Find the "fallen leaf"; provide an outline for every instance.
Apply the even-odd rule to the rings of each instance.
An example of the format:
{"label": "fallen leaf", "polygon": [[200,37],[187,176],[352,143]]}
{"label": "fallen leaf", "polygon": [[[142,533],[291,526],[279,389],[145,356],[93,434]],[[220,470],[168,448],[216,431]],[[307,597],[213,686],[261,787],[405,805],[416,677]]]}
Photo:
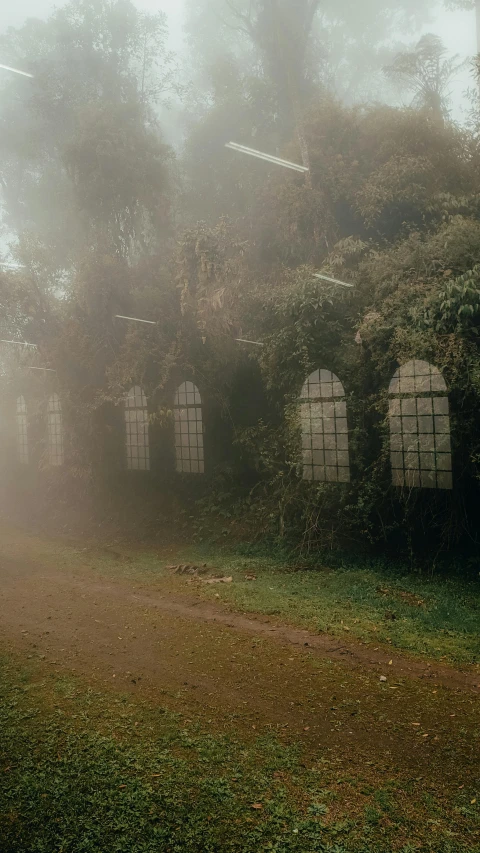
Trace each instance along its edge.
{"label": "fallen leaf", "polygon": [[471,805],[472,803],[472,805],[476,803],[477,802],[477,798],[473,798],[470,802]]}
{"label": "fallen leaf", "polygon": [[390,666],[393,665],[393,660],[390,660],[388,665]]}
{"label": "fallen leaf", "polygon": [[416,726],[420,726],[421,724],[416,722],[414,723],[413,723],[410,725]]}
{"label": "fallen leaf", "polygon": [[256,810],[260,810],[263,809],[263,805],[260,803],[254,803],[256,804],[252,804],[251,808]]}

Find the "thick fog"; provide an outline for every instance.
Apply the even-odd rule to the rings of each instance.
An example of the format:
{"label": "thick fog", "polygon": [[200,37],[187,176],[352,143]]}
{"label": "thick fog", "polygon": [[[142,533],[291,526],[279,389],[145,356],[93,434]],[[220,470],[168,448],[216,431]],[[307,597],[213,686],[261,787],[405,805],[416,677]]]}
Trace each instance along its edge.
{"label": "thick fog", "polygon": [[[438,11],[424,27],[424,31],[433,32],[440,36],[450,54],[459,56],[464,59],[475,54],[476,50],[475,12],[457,10],[448,12],[440,3]],[[4,4],[0,14],[0,31],[4,31],[9,26],[20,26],[26,18],[33,16],[45,18],[57,7],[63,5],[49,0],[20,0],[20,3]],[[183,26],[184,22],[184,0],[138,0],[137,6],[151,13],[161,10],[168,15],[171,48],[181,53],[184,42]],[[458,74],[452,82],[452,117],[460,121],[465,117],[465,101],[464,94],[467,87],[471,85],[471,78],[467,69]],[[399,38],[405,38],[405,34],[399,34]]]}

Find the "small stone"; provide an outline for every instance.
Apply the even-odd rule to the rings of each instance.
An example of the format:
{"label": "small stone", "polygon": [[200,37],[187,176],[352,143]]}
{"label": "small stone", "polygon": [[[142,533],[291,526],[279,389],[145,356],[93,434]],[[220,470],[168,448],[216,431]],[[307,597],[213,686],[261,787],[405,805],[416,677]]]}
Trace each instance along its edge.
{"label": "small stone", "polygon": [[381,677],[380,675],[380,682],[387,682],[387,677],[386,677],[382,675]]}

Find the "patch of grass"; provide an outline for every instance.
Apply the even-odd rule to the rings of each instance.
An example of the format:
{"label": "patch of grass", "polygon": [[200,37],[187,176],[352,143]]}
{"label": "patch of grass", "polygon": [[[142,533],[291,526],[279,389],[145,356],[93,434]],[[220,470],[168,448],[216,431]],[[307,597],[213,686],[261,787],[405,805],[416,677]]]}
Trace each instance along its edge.
{"label": "patch of grass", "polygon": [[[170,576],[164,569],[168,565],[185,563],[204,564],[234,579],[231,585],[188,587],[189,594],[197,590],[207,599],[219,598],[233,609],[248,613],[256,612],[277,617],[292,624],[318,632],[353,638],[456,664],[478,664],[480,657],[480,581],[462,578],[460,574],[429,577],[410,572],[404,567],[362,557],[333,555],[316,563],[312,556],[301,570],[289,564],[287,554],[277,549],[271,556],[252,548],[222,548],[205,544],[181,548],[170,548],[166,554],[154,548],[143,549],[112,543],[102,548],[95,544],[74,546],[47,537],[27,536],[25,532],[2,527],[2,553],[17,559],[52,561],[66,568],[86,566],[106,575],[140,581],[160,583],[169,590],[185,589],[185,580]],[[245,580],[247,574],[255,575],[256,581]]]}
{"label": "patch of grass", "polygon": [[[349,746],[342,752],[282,743],[274,737],[261,736],[246,742],[235,734],[204,733],[198,725],[153,704],[135,702],[120,695],[90,690],[74,678],[58,678],[31,664],[26,671],[17,661],[0,660],[0,836],[2,853],[260,853],[384,853],[388,851],[427,853],[478,853],[480,846],[475,831],[479,814],[471,784],[456,792],[445,790],[435,777],[410,780],[411,791],[405,795],[407,779],[387,769],[381,755],[364,764],[353,764]],[[458,768],[471,779],[471,767]],[[454,738],[448,748],[456,750]],[[428,788],[429,798],[421,797]]]}
{"label": "patch of grass", "polygon": [[[294,570],[276,559],[239,555],[231,552],[196,548],[176,555],[175,562],[207,563],[233,577],[234,584],[202,588],[202,594],[211,598],[216,595],[236,609],[278,616],[292,623],[315,631],[347,636],[377,643],[390,644],[395,648],[455,663],[477,663],[480,658],[480,586],[477,582],[445,577],[431,578],[390,569],[381,562],[356,562],[354,557],[334,568],[322,564],[308,570]],[[148,560],[138,553],[136,565],[148,567]],[[246,574],[256,575],[256,581],[245,580]]]}
{"label": "patch of grass", "polygon": [[[259,613],[276,617],[316,632],[354,638],[455,664],[474,664],[480,661],[480,582],[456,577],[419,575],[386,565],[383,561],[356,560],[353,555],[332,567],[324,562],[298,569],[291,566],[282,557],[250,556],[228,549],[196,546],[170,552],[168,559],[157,552],[128,549],[121,560],[93,552],[88,562],[103,573],[166,582],[166,565],[187,563],[208,566],[234,579],[231,585],[198,586],[202,596],[209,599],[219,598],[234,609],[247,613]],[[246,580],[246,575],[255,575],[256,581]],[[176,585],[185,583],[175,578]]]}

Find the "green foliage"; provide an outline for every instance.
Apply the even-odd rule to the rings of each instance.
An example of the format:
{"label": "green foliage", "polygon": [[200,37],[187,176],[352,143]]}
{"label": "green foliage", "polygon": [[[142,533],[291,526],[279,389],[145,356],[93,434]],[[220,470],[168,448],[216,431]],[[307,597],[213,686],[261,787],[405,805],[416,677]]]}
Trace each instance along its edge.
{"label": "green foliage", "polygon": [[[456,663],[475,663],[480,653],[478,627],[480,618],[479,605],[478,560],[472,571],[471,581],[462,577],[466,569],[447,561],[436,576],[411,573],[411,567],[394,560],[354,557],[351,551],[337,552],[327,549],[309,555],[286,549],[276,555],[274,541],[262,538],[255,546],[239,547],[199,545],[180,552],[178,562],[205,563],[233,577],[235,582],[221,589],[221,599],[242,612],[273,614],[295,625],[326,634],[391,645],[395,649]],[[142,575],[151,573],[147,561],[142,559],[138,569]],[[207,588],[203,594],[213,599],[216,593]],[[256,576],[254,582],[245,579],[246,574]]]}
{"label": "green foliage", "polygon": [[444,286],[432,299],[426,310],[425,324],[440,334],[455,334],[463,338],[477,338],[480,312],[480,266],[476,265],[474,268],[461,276],[447,282]]}

